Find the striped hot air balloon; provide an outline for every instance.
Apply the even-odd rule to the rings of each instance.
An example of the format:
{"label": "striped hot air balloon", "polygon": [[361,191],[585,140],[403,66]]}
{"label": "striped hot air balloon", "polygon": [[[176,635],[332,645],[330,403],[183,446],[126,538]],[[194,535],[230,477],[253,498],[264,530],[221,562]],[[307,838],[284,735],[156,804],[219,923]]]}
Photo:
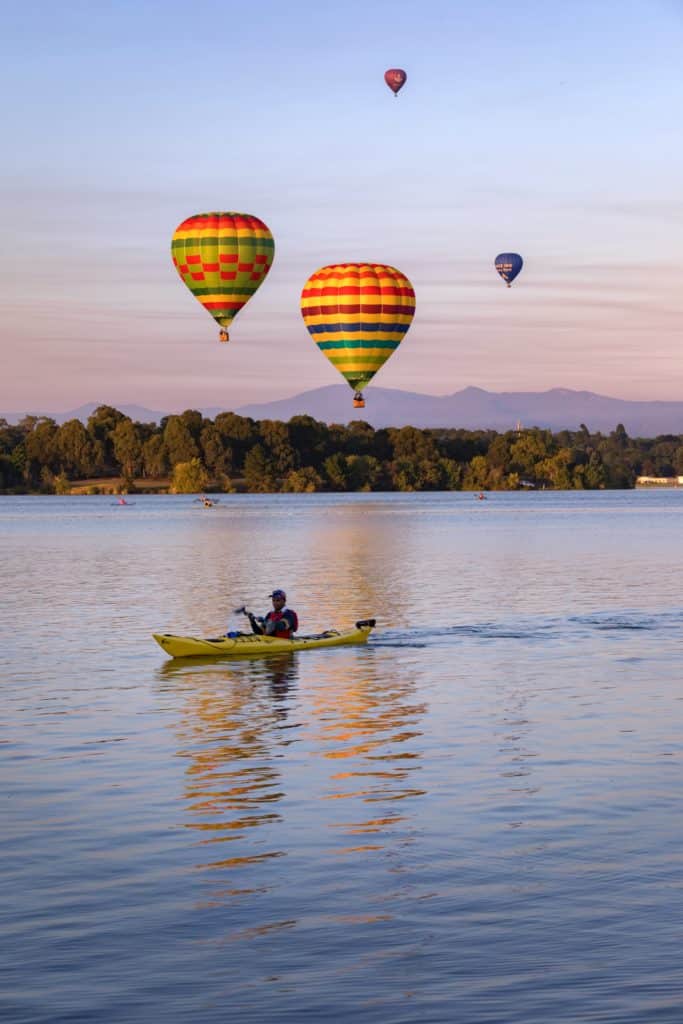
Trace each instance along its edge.
{"label": "striped hot air balloon", "polygon": [[227,329],[235,316],[257,290],[268,273],[274,257],[274,239],[265,223],[252,215],[233,212],[214,212],[194,215],[183,221],[174,232],[171,247],[173,262],[186,286],[222,328],[219,335],[221,341],[227,342],[229,338]]}
{"label": "striped hot air balloon", "polygon": [[364,408],[362,391],[399,345],[410,325],[415,311],[415,293],[409,280],[399,270],[387,265],[363,263],[347,263],[323,267],[310,276],[303,289],[301,299],[301,312],[307,328],[318,347],[354,390],[354,407]]}

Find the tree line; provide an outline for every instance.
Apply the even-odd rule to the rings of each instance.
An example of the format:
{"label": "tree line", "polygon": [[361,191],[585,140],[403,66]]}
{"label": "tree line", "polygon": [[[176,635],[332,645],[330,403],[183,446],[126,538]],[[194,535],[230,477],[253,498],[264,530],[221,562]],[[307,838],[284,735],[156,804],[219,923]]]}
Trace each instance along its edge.
{"label": "tree line", "polygon": [[166,488],[183,494],[204,491],[293,492],[338,491],[513,490],[534,487],[557,489],[631,488],[640,474],[661,477],[683,475],[683,435],[664,435],[652,439],[630,438],[621,423],[610,434],[591,433],[586,426],[556,433],[541,428],[517,429],[502,433],[490,430],[391,428],[375,429],[364,421],[328,425],[304,414],[285,421],[251,419],[227,411],[210,420],[195,409],[164,417],[159,424],[135,422],[111,406],[99,406],[85,424],[76,418],[59,425],[52,418],[27,416],[14,426],[0,418],[0,493],[68,493],[76,481],[91,480],[93,493],[109,480],[128,492],[153,488],[161,480]]}

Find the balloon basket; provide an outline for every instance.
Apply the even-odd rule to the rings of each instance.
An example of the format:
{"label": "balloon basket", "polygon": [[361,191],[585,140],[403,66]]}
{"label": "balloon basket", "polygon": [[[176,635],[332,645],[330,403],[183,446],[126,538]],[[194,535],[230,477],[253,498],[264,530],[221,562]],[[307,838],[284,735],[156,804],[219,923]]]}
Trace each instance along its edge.
{"label": "balloon basket", "polygon": [[221,330],[219,333],[219,342],[224,343],[229,342],[229,333],[225,330]]}

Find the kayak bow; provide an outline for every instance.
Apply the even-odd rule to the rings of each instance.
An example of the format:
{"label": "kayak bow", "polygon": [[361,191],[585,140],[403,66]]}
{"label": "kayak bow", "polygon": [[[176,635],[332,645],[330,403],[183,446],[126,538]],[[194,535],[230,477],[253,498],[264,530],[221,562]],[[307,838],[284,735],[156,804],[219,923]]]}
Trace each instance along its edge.
{"label": "kayak bow", "polygon": [[330,630],[320,634],[309,636],[297,636],[290,639],[284,639],[271,636],[240,633],[233,637],[226,636],[206,639],[165,634],[152,634],[155,640],[167,654],[174,658],[197,657],[233,657],[277,654],[286,652],[366,643],[370,633],[375,625],[375,619],[357,621],[355,628],[344,631]]}

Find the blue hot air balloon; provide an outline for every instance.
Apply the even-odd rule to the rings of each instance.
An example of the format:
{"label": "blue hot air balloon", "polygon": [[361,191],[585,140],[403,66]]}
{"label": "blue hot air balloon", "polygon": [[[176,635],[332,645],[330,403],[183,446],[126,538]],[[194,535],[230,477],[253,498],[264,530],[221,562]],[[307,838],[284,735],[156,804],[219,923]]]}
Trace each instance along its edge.
{"label": "blue hot air balloon", "polygon": [[495,268],[509,288],[523,267],[523,259],[518,253],[501,253],[495,259]]}

